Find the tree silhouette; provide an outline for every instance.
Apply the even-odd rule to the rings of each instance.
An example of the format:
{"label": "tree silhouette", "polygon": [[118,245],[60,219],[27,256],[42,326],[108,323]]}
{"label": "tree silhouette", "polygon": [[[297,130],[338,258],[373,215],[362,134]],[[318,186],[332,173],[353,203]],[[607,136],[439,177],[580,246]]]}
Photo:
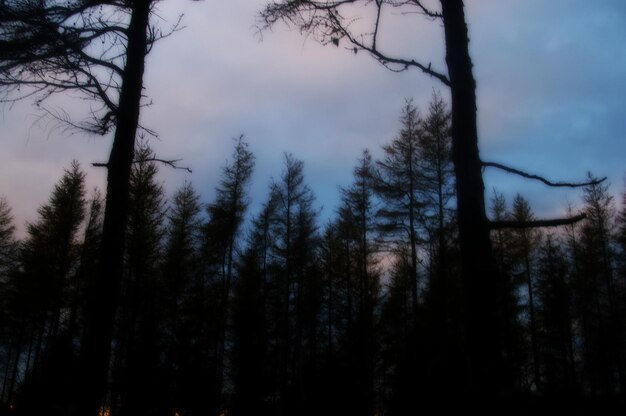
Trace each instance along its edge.
{"label": "tree silhouette", "polygon": [[15,229],[13,222],[13,217],[9,203],[5,197],[0,197],[0,282],[4,283],[7,277],[7,274],[14,264],[17,246],[17,242],[14,235]]}
{"label": "tree silhouette", "polygon": [[386,234],[394,237],[396,242],[407,243],[410,251],[411,266],[412,308],[416,314],[419,296],[418,289],[418,245],[423,241],[418,235],[418,218],[423,217],[424,203],[420,194],[421,181],[419,143],[422,132],[421,120],[418,115],[418,109],[408,100],[402,111],[401,120],[402,128],[397,137],[388,145],[383,146],[384,156],[382,160],[377,161],[376,192],[383,202],[383,207],[377,211],[377,215],[380,219],[381,228]]}
{"label": "tree silhouette", "polygon": [[[52,94],[76,91],[95,102],[90,110],[93,117],[87,122],[73,122],[63,113],[56,118],[72,126],[103,134],[114,127],[113,145],[107,164],[107,189],[101,249],[100,272],[90,290],[87,317],[89,321],[83,340],[77,399],[72,414],[97,414],[106,381],[115,312],[123,267],[124,239],[129,200],[129,180],[140,113],[145,58],[155,41],[165,35],[149,23],[154,0],[81,2],[16,0],[2,3],[0,18],[3,24],[0,60],[0,85],[10,101],[35,95],[39,106]],[[55,112],[47,111],[47,115],[55,116]]]}
{"label": "tree silhouette", "polygon": [[574,336],[572,314],[572,303],[571,288],[569,280],[569,265],[561,244],[555,236],[548,234],[541,245],[538,260],[538,280],[537,284],[539,305],[537,313],[539,333],[539,337],[541,341],[541,359],[543,366],[543,390],[548,397],[570,397],[576,392],[576,366],[574,354]]}
{"label": "tree silhouette", "polygon": [[208,206],[209,219],[205,230],[207,245],[205,251],[210,251],[210,255],[216,258],[215,262],[218,288],[216,294],[218,327],[216,352],[215,391],[216,403],[220,401],[224,386],[224,373],[226,350],[226,340],[235,256],[238,236],[248,204],[247,190],[254,167],[254,155],[249,151],[247,143],[241,135],[235,142],[231,163],[223,168],[220,184],[216,189],[217,199]]}
{"label": "tree silhouette", "polygon": [[[514,274],[520,277],[524,282],[526,290],[525,294],[532,359],[533,376],[531,378],[529,384],[539,391],[542,389],[541,379],[537,315],[536,311],[537,307],[535,282],[535,266],[534,261],[538,243],[541,237],[536,229],[513,229],[512,236]],[[520,194],[517,194],[513,201],[511,216],[514,221],[523,222],[529,222],[534,220],[534,215],[527,200],[523,198]]]}
{"label": "tree silhouette", "polygon": [[12,293],[14,308],[13,316],[18,317],[19,331],[15,360],[14,378],[22,352],[28,355],[24,374],[26,378],[20,390],[18,401],[25,412],[37,413],[56,408],[66,409],[71,398],[63,389],[69,387],[76,354],[67,333],[68,316],[64,312],[68,308],[67,294],[79,257],[77,234],[84,217],[84,174],[77,162],[73,162],[53,189],[49,201],[38,209],[39,219],[27,227],[28,236],[21,246],[19,255],[21,267],[12,277]]}
{"label": "tree silhouette", "polygon": [[[478,137],[476,123],[476,89],[468,47],[469,39],[462,0],[441,0],[439,10],[430,9],[430,5],[420,1],[362,1],[358,0],[336,1],[286,0],[269,4],[260,14],[267,28],[280,20],[291,23],[305,32],[315,34],[322,43],[335,43],[345,40],[355,52],[364,51],[386,66],[396,70],[417,68],[424,73],[437,79],[450,88],[452,100],[452,155],[456,179],[457,208],[462,281],[465,289],[467,352],[471,383],[465,387],[483,398],[491,397],[498,389],[496,381],[499,342],[497,338],[496,325],[496,273],[494,269],[488,222],[485,210],[482,166],[478,150]],[[410,16],[416,14],[442,23],[445,38],[447,74],[434,69],[430,63],[426,64],[418,59],[394,57],[381,51],[378,41],[382,20],[396,8]],[[370,8],[374,17],[369,22],[371,26],[360,33],[355,33],[350,23],[354,18],[355,8]]]}
{"label": "tree silhouette", "polygon": [[[473,66],[469,51],[469,38],[463,0],[441,0],[436,4],[419,0],[402,1],[392,0],[281,0],[268,3],[260,13],[262,27],[266,29],[281,21],[298,28],[302,32],[311,34],[323,44],[339,45],[345,41],[349,50],[367,53],[390,70],[399,71],[415,68],[450,88],[451,100],[451,150],[456,181],[457,219],[459,239],[461,279],[464,293],[464,321],[467,370],[459,368],[459,377],[467,380],[464,391],[470,396],[486,403],[498,395],[503,386],[499,382],[499,335],[497,329],[497,278],[489,232],[494,226],[486,217],[482,168],[486,166],[498,167],[528,177],[523,171],[507,169],[504,165],[483,163],[479,157],[477,122],[476,85],[473,74]],[[395,56],[382,49],[380,41],[385,21],[395,13],[410,18],[416,17],[442,24],[445,45],[447,73],[436,69],[423,57],[418,58]],[[517,226],[556,225],[551,223],[534,224],[518,223]],[[573,221],[582,219],[578,217],[567,220]],[[469,376],[460,375],[466,372]]]}
{"label": "tree silhouette", "polygon": [[116,340],[113,398],[113,404],[119,394],[119,407],[121,415],[130,415],[145,411],[153,412],[162,405],[163,376],[160,365],[160,353],[162,349],[162,342],[159,335],[162,309],[158,306],[162,304],[158,269],[162,255],[163,226],[165,205],[163,188],[157,181],[158,168],[153,160],[155,155],[146,142],[142,142],[137,146],[136,155],[137,163],[133,164],[130,176],[130,205],[126,238],[124,272],[124,279],[121,292],[118,323],[119,330]]}

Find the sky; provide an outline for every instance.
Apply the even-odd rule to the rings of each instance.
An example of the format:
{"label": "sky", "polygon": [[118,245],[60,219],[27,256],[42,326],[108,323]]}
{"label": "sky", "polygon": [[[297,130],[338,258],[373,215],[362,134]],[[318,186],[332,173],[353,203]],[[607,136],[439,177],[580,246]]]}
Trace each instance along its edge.
{"label": "sky", "polygon": [[[354,165],[365,147],[376,157],[382,154],[380,147],[392,140],[398,131],[400,110],[408,97],[425,113],[433,91],[440,90],[446,100],[450,95],[443,85],[415,70],[393,74],[364,53],[355,54],[334,45],[323,46],[294,29],[278,23],[272,30],[259,33],[257,15],[267,0],[229,0],[215,1],[163,0],[158,7],[156,21],[167,29],[182,13],[185,29],[158,43],[146,60],[145,91],[152,105],[142,109],[141,124],[159,134],[148,141],[161,159],[182,159],[180,164],[191,168],[193,173],[161,166],[159,179],[170,194],[186,181],[191,181],[205,203],[212,201],[221,170],[231,156],[234,138],[244,134],[258,162],[250,191],[252,216],[265,199],[270,180],[280,176],[284,151],[305,162],[305,177],[317,198],[323,220],[332,217],[339,202],[338,186],[349,186]],[[610,188],[620,201],[626,181],[626,0],[466,0],[466,10],[477,89],[478,119],[481,157],[558,180],[583,180],[587,172],[608,177]],[[56,124],[38,121],[37,109],[29,102],[0,106],[0,196],[5,196],[12,207],[19,235],[24,233],[26,221],[36,221],[36,209],[47,201],[51,190],[73,159],[78,160],[87,172],[87,188],[104,188],[105,172],[90,163],[107,161],[112,136],[97,137],[69,131]],[[433,68],[445,70],[442,26],[413,15],[394,15],[381,29],[380,45],[392,53],[432,63]],[[510,199],[518,192],[528,198],[538,218],[561,214],[569,203],[580,204],[581,191],[547,189],[541,184],[486,169],[485,178],[487,199],[495,188]],[[59,97],[53,103],[71,114],[86,104],[72,97]]]}

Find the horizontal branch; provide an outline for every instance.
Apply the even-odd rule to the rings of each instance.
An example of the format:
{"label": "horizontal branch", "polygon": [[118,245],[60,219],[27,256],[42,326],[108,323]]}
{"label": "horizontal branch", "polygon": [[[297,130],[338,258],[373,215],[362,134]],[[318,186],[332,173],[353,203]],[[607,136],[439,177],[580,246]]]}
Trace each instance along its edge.
{"label": "horizontal branch", "polygon": [[586,182],[573,183],[569,182],[554,182],[537,175],[532,174],[516,169],[498,163],[492,162],[486,162],[481,162],[484,167],[493,167],[504,171],[513,174],[526,178],[530,179],[537,180],[549,186],[554,187],[569,187],[573,188],[589,186],[596,185],[601,183],[607,179],[607,177]]}
{"label": "horizontal branch", "polygon": [[[175,169],[185,170],[192,174],[191,168],[178,166],[177,163],[183,159],[167,160],[156,158],[147,158],[145,159],[135,160],[131,163],[135,164],[137,163],[152,162],[156,162],[164,164],[171,167]],[[102,167],[109,168],[109,163],[95,162],[91,164],[94,167]]]}
{"label": "horizontal branch", "polygon": [[554,227],[574,224],[586,218],[586,214],[581,214],[576,216],[565,218],[543,220],[523,221],[489,221],[488,225],[491,230],[508,229],[526,229],[533,228]]}

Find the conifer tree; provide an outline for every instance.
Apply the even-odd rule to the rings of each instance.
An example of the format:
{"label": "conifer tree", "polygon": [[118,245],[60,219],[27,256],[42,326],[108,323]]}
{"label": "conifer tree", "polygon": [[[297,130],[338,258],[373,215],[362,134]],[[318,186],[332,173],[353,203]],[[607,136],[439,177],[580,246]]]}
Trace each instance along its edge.
{"label": "conifer tree", "polygon": [[9,307],[10,303],[9,298],[9,279],[11,274],[17,265],[16,258],[18,246],[14,235],[15,227],[10,205],[5,197],[0,197],[0,378],[0,383],[1,387],[0,396],[0,406],[3,406],[7,398],[9,385],[10,372],[11,366],[10,366],[14,343],[12,336],[15,332],[16,317],[14,317]]}
{"label": "conifer tree", "polygon": [[537,296],[538,305],[537,314],[538,337],[541,341],[540,350],[544,382],[544,392],[549,397],[556,398],[567,397],[575,392],[576,371],[574,357],[574,336],[573,329],[571,291],[568,278],[569,270],[569,265],[562,249],[562,245],[556,236],[548,234],[542,243],[538,253]]}
{"label": "conifer tree", "polygon": [[410,253],[411,278],[412,290],[412,310],[416,314],[419,296],[418,289],[418,250],[421,239],[419,233],[419,220],[423,215],[424,203],[420,196],[420,188],[421,180],[419,143],[422,132],[421,119],[418,114],[418,110],[411,101],[407,99],[400,118],[402,127],[398,135],[390,144],[383,146],[384,157],[377,161],[376,192],[378,196],[382,201],[382,208],[377,211],[382,230],[392,239],[391,244],[407,242]]}
{"label": "conifer tree", "polygon": [[209,217],[205,232],[206,246],[204,250],[205,255],[211,258],[209,267],[214,268],[212,273],[216,276],[215,286],[216,318],[215,385],[215,402],[219,404],[224,389],[226,357],[226,343],[233,273],[239,234],[249,202],[247,193],[254,167],[254,156],[248,148],[248,144],[241,135],[235,142],[232,159],[223,169],[219,185],[216,188],[216,200],[208,206]]}
{"label": "conifer tree", "polygon": [[274,181],[271,186],[271,196],[276,202],[276,209],[272,223],[273,251],[280,271],[274,275],[275,305],[278,314],[277,343],[279,354],[278,381],[278,391],[281,398],[282,411],[292,411],[301,405],[302,399],[303,344],[304,340],[303,325],[314,325],[310,322],[305,322],[306,318],[303,312],[307,296],[314,295],[306,290],[307,280],[311,278],[310,274],[315,258],[315,251],[317,236],[315,221],[317,213],[313,208],[314,195],[304,180],[304,163],[289,154],[285,154],[283,170],[279,181]]}
{"label": "conifer tree", "polygon": [[246,248],[237,267],[238,278],[234,286],[233,311],[233,340],[232,363],[233,397],[232,408],[233,414],[245,416],[253,412],[263,415],[275,414],[276,409],[277,373],[276,336],[274,315],[272,307],[274,283],[271,278],[275,267],[272,254],[273,238],[271,231],[274,214],[277,208],[277,200],[271,196],[253,221]]}
{"label": "conifer tree", "polygon": [[119,331],[116,345],[115,362],[115,386],[111,395],[111,407],[119,406],[120,415],[130,415],[145,412],[149,409],[158,409],[165,397],[163,375],[159,366],[160,349],[162,346],[158,338],[161,309],[157,306],[159,302],[159,283],[157,270],[161,259],[165,200],[162,186],[157,181],[158,168],[154,161],[154,154],[147,142],[142,141],[136,150],[137,163],[133,164],[130,176],[130,199],[125,258],[125,279],[120,299],[121,305],[119,312]]}
{"label": "conifer tree", "polygon": [[[535,278],[535,255],[540,234],[536,229],[523,228],[512,230],[512,238],[514,267],[513,272],[524,282],[525,292],[526,315],[527,317],[531,358],[532,374],[529,378],[529,384],[535,391],[540,391],[542,387],[541,382],[541,365],[540,361],[538,328],[536,308],[537,309]],[[513,201],[511,216],[517,222],[528,222],[534,220],[534,215],[527,200],[517,193]]]}
{"label": "conifer tree", "polygon": [[[69,385],[74,369],[75,351],[67,336],[69,317],[65,312],[69,307],[68,294],[72,277],[78,264],[79,254],[78,230],[85,216],[84,173],[75,160],[54,187],[48,202],[38,209],[39,220],[27,225],[27,236],[20,249],[19,258],[21,265],[19,272],[12,276],[13,304],[19,308],[20,326],[14,361],[16,371],[21,353],[26,353],[25,378],[20,390],[19,407],[26,413],[46,412],[54,408],[67,409],[69,402]],[[22,343],[28,339],[28,346]]]}
{"label": "conifer tree", "polygon": [[190,183],[186,182],[174,195],[167,216],[166,242],[163,256],[164,260],[161,268],[162,278],[160,285],[163,291],[162,301],[163,319],[161,330],[165,364],[165,376],[168,380],[170,395],[168,399],[170,406],[180,412],[186,412],[190,407],[190,398],[193,382],[193,365],[197,363],[198,355],[196,345],[199,335],[196,330],[203,315],[197,313],[195,306],[200,272],[201,221],[199,217],[201,209],[198,195]]}
{"label": "conifer tree", "polygon": [[[580,272],[576,281],[577,309],[586,322],[586,338],[587,354],[586,361],[591,390],[605,396],[612,396],[616,390],[626,391],[626,381],[624,377],[624,319],[620,313],[616,295],[619,291],[619,283],[615,278],[615,266],[616,256],[612,233],[615,225],[616,213],[613,198],[608,191],[608,184],[598,183],[585,188],[583,196],[585,212],[587,219],[580,228],[579,244],[580,248],[578,252]],[[593,179],[590,174],[588,179]]]}
{"label": "conifer tree", "polygon": [[[345,287],[345,295],[336,294],[334,303],[342,300],[344,314],[335,313],[336,318],[343,320],[346,324],[338,334],[339,359],[337,364],[342,392],[337,398],[336,413],[351,412],[358,414],[373,414],[375,404],[375,365],[378,354],[376,329],[377,325],[375,313],[380,295],[379,272],[376,266],[376,260],[379,250],[376,238],[374,187],[375,187],[374,163],[369,151],[365,150],[353,172],[353,183],[349,186],[341,189],[342,199],[336,226],[338,231],[333,238],[339,239],[340,249],[334,249],[335,260],[330,259],[326,266],[327,274],[332,272],[335,282],[329,282],[329,294],[338,283]],[[326,250],[333,250],[331,236],[328,229],[326,235]],[[336,273],[329,269],[338,261],[346,265]],[[327,307],[333,309],[335,306],[330,298]]]}
{"label": "conifer tree", "polygon": [[[519,393],[526,390],[521,370],[525,364],[524,341],[524,329],[521,322],[522,310],[520,295],[523,282],[515,272],[514,240],[512,230],[506,229],[493,230],[491,237],[493,241],[494,255],[496,265],[500,279],[497,289],[499,318],[498,325],[501,336],[501,353],[503,358],[502,379],[506,385],[505,389],[514,393]],[[504,195],[495,191],[491,200],[491,216],[493,221],[504,221],[510,219],[510,213]]]}
{"label": "conifer tree", "polygon": [[0,285],[6,280],[8,271],[11,269],[15,258],[17,246],[17,242],[14,235],[15,229],[13,222],[14,221],[9,203],[5,197],[0,197]]}

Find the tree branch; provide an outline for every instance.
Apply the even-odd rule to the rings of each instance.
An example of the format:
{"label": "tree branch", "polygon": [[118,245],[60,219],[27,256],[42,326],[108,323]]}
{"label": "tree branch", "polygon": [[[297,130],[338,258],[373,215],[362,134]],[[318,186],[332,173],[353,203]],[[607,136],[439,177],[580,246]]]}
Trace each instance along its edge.
{"label": "tree branch", "polygon": [[596,185],[601,183],[607,179],[607,177],[586,182],[573,183],[567,182],[553,182],[540,176],[532,174],[516,169],[498,163],[492,162],[487,162],[483,161],[482,163],[483,167],[493,167],[504,171],[513,174],[530,179],[537,180],[549,186],[554,187],[566,187],[575,188]]}
{"label": "tree branch", "polygon": [[[183,159],[166,160],[158,158],[145,158],[147,159],[134,160],[132,163],[134,164],[148,162],[156,162],[164,164],[171,167],[175,169],[185,170],[192,174],[192,168],[179,166],[176,164]],[[107,168],[109,167],[108,163],[96,162],[92,163],[92,167],[103,167]]]}
{"label": "tree branch", "polygon": [[415,4],[417,7],[421,9],[423,15],[424,15],[433,19],[439,19],[443,17],[443,15],[439,12],[435,12],[429,9],[425,6],[423,5],[421,0],[412,0],[414,1],[408,3],[410,3]]}
{"label": "tree branch", "polygon": [[586,218],[586,214],[581,214],[576,216],[565,218],[543,220],[523,221],[489,221],[488,225],[491,230],[508,229],[526,229],[531,228],[554,227],[573,224]]}
{"label": "tree branch", "polygon": [[[393,7],[412,6],[417,8],[418,13],[431,18],[439,18],[440,14],[431,10],[425,6],[421,0],[285,0],[280,2],[275,1],[267,5],[259,14],[262,21],[261,31],[268,29],[280,20],[291,26],[295,26],[303,33],[307,33],[316,37],[321,44],[333,43],[337,47],[341,38],[346,38],[352,46],[347,49],[356,53],[360,50],[366,51],[388,69],[397,72],[402,72],[412,67],[417,68],[424,73],[437,79],[445,85],[450,87],[450,81],[444,73],[433,69],[431,63],[426,64],[412,59],[407,59],[388,56],[379,50],[378,40],[378,32],[382,21],[381,10],[383,4]],[[373,31],[365,33],[354,33],[350,31],[350,26],[357,18],[348,19],[342,16],[339,8],[351,6],[358,7],[358,3],[363,3],[362,7],[369,6],[376,7],[375,14],[371,23]]]}
{"label": "tree branch", "polygon": [[[409,60],[408,59],[389,57],[377,49],[375,43],[370,46],[367,45],[363,42],[358,40],[341,24],[336,16],[330,15],[331,20],[336,24],[343,36],[347,38],[351,44],[356,47],[352,49],[356,52],[360,49],[366,51],[388,69],[398,72],[402,72],[410,67],[415,67],[419,69],[424,73],[437,79],[445,85],[449,87],[451,84],[447,76],[442,73],[432,69],[431,62],[426,65],[413,59]],[[388,66],[390,64],[400,65],[400,69],[395,69]]]}

